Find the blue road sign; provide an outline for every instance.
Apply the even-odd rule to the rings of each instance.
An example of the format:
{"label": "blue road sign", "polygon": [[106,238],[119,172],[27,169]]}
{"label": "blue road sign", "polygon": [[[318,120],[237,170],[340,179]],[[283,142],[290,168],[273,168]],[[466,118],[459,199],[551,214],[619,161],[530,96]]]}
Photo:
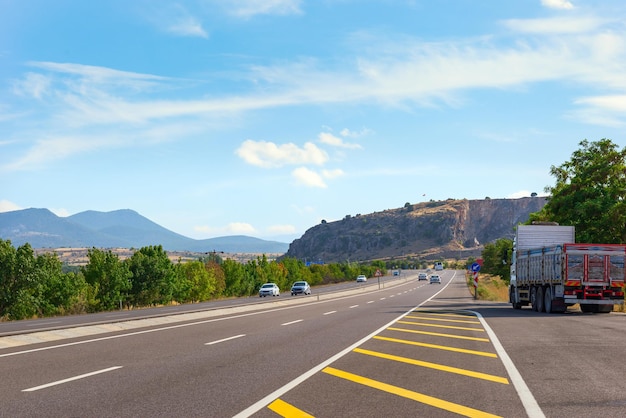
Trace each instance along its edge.
{"label": "blue road sign", "polygon": [[471,266],[472,273],[473,272],[478,272],[480,269],[480,264],[476,262],[474,262]]}

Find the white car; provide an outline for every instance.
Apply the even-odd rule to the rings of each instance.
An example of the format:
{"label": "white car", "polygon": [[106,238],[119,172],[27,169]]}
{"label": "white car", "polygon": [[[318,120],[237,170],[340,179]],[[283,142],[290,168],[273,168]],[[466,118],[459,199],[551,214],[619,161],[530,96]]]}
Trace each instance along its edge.
{"label": "white car", "polygon": [[434,274],[430,276],[430,279],[429,284],[441,284],[441,279],[439,275]]}
{"label": "white car", "polygon": [[262,285],[259,291],[259,297],[272,296],[280,296],[280,290],[278,286],[274,283],[265,283],[267,284]]}
{"label": "white car", "polygon": [[304,295],[310,295],[311,293],[310,285],[305,281],[296,281],[292,286],[291,291],[291,295],[303,294]]}
{"label": "white car", "polygon": [[428,280],[428,277],[426,273],[421,272],[421,273],[418,274],[418,281],[427,280]]}
{"label": "white car", "polygon": [[363,282],[367,282],[367,277],[364,275],[358,275],[356,279],[357,284],[358,283]]}

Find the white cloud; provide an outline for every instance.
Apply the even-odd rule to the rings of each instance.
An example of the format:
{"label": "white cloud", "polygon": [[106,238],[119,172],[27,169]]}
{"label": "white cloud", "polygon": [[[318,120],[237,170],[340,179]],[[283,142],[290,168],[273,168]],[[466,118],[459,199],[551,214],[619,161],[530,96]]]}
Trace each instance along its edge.
{"label": "white cloud", "polygon": [[574,8],[574,6],[570,1],[566,0],[541,0],[541,4],[546,7],[549,8],[555,9],[570,10]]}
{"label": "white cloud", "polygon": [[230,14],[243,18],[249,18],[259,14],[274,15],[283,15],[302,14],[300,7],[302,0],[230,0],[228,4]]}
{"label": "white cloud", "polygon": [[0,213],[14,211],[23,209],[23,208],[16,204],[10,201],[6,200],[0,200]]}
{"label": "white cloud", "polygon": [[324,178],[331,179],[339,177],[344,175],[344,174],[343,170],[339,169],[336,169],[332,170],[322,170],[322,175]]}
{"label": "white cloud", "polygon": [[48,90],[50,85],[50,78],[41,74],[29,72],[25,74],[24,79],[14,83],[14,92],[18,95],[25,95],[33,97],[40,100]]}
{"label": "white cloud", "polygon": [[544,34],[571,34],[592,32],[602,26],[607,21],[605,20],[593,17],[551,17],[553,18],[531,19],[511,19],[501,22],[508,28],[519,33]]}
{"label": "white cloud", "polygon": [[329,133],[320,133],[318,137],[321,143],[337,147],[352,149],[360,149],[362,148],[360,144],[348,143],[344,142],[342,139],[335,136]]}
{"label": "white cloud", "polygon": [[316,172],[305,167],[301,167],[292,171],[292,175],[296,178],[297,183],[310,187],[327,188],[327,186],[323,179],[321,175]]}
{"label": "white cloud", "polygon": [[328,154],[311,142],[306,142],[302,148],[292,143],[278,145],[272,142],[247,140],[236,150],[236,154],[246,162],[253,165],[266,168],[274,168],[286,165],[308,164],[321,165],[328,161]]}
{"label": "white cloud", "polygon": [[251,224],[243,222],[235,222],[219,227],[213,227],[204,225],[202,226],[195,226],[194,229],[195,231],[213,236],[232,235],[245,235],[256,234],[257,231]]}
{"label": "white cloud", "polygon": [[49,210],[59,217],[67,217],[71,215],[71,214],[67,209],[61,208],[49,208]]}
{"label": "white cloud", "polygon": [[203,28],[201,23],[191,16],[180,18],[180,19],[168,26],[167,30],[172,33],[183,36],[193,36],[197,37],[208,38],[208,34]]}
{"label": "white cloud", "polygon": [[356,138],[371,134],[372,132],[370,129],[364,128],[359,131],[353,131],[346,128],[345,128],[340,131],[341,136],[351,138]]}
{"label": "white cloud", "polygon": [[575,120],[589,124],[619,128],[626,125],[626,95],[609,95],[605,96],[599,96],[577,99],[574,103],[583,107],[571,112],[569,116]]}

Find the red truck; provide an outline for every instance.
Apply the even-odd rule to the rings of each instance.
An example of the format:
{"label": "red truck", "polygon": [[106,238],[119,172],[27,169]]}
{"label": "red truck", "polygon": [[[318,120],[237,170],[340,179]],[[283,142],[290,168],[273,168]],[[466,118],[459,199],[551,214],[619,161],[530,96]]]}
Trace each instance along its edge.
{"label": "red truck", "polygon": [[624,305],[624,289],[626,270],[626,245],[616,244],[586,244],[574,242],[574,227],[553,225],[519,225],[516,232],[511,265],[511,280],[509,290],[509,298],[513,308],[520,309],[524,306],[531,305],[533,311],[553,313],[565,311],[568,306],[578,304],[583,312],[604,313],[612,312],[614,305]]}

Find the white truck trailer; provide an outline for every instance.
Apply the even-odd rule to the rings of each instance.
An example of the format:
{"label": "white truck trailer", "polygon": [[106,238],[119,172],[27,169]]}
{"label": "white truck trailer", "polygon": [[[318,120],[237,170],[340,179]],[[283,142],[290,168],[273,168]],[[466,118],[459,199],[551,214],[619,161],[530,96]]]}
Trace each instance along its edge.
{"label": "white truck trailer", "polygon": [[568,307],[578,303],[583,312],[606,313],[611,312],[615,304],[624,304],[624,293],[626,254],[626,245],[616,244],[589,244],[575,243],[575,232],[573,226],[544,225],[518,225],[515,238],[512,259],[509,298],[513,308],[520,309],[531,304],[533,311],[546,312],[564,312]]}

